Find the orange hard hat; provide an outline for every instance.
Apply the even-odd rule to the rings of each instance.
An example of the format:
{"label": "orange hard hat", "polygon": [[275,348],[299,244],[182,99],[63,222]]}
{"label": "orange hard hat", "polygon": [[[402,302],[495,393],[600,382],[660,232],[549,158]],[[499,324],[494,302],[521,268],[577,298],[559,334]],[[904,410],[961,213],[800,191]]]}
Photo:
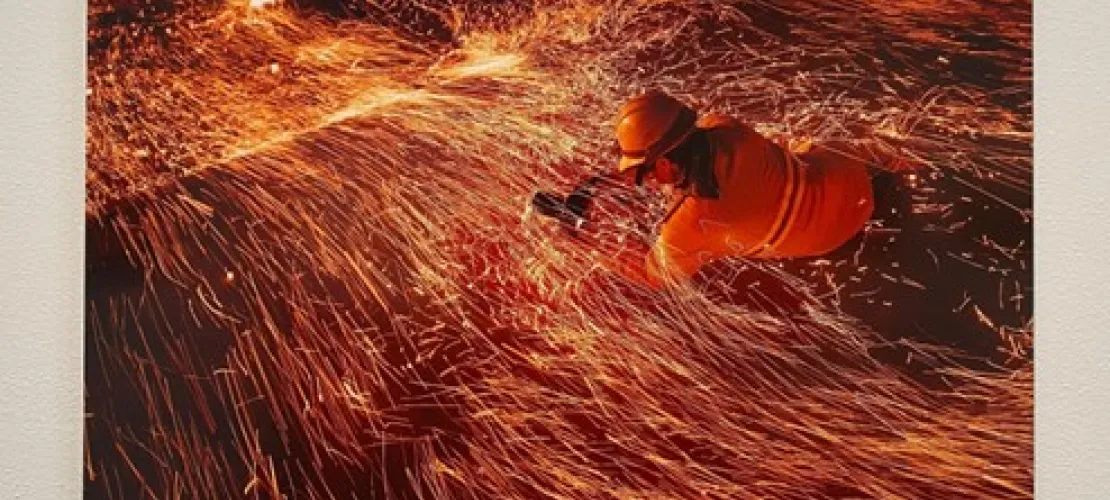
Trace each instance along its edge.
{"label": "orange hard hat", "polygon": [[696,129],[697,113],[692,109],[668,94],[658,91],[652,91],[633,98],[623,105],[618,114],[616,126],[616,135],[621,154],[617,170],[622,172],[656,160],[679,145]]}

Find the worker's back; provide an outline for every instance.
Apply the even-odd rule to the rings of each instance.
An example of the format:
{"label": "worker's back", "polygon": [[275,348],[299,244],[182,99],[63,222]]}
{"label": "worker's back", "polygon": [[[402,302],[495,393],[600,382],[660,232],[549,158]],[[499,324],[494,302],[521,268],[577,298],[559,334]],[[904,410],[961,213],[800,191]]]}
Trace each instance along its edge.
{"label": "worker's back", "polygon": [[707,261],[720,256],[737,255],[771,258],[816,256],[828,252],[843,244],[861,229],[873,212],[873,198],[868,171],[864,161],[823,149],[797,155],[788,152],[750,127],[728,117],[710,114],[699,121],[699,127],[707,130],[714,157],[714,167],[719,193],[718,198],[688,197],[663,227],[660,240],[662,256],[689,275]]}

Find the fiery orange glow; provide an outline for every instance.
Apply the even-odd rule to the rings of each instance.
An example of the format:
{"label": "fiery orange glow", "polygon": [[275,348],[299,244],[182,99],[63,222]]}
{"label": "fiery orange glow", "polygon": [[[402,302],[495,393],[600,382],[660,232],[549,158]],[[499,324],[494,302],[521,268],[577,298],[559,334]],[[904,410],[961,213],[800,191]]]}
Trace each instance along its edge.
{"label": "fiery orange glow", "polygon": [[[88,160],[87,493],[105,498],[734,498],[1027,498],[1032,496],[1031,155],[1030,2],[649,1],[544,1],[488,7],[480,2],[396,2],[436,19],[434,27],[401,19],[337,19],[280,2],[185,3],[129,22],[112,21],[122,7],[99,0],[90,10]],[[913,180],[911,211],[923,241],[897,239],[903,228],[875,225],[856,245],[826,259],[787,263],[728,261],[707,270],[695,284],[652,293],[629,287],[599,268],[601,249],[587,249],[524,210],[536,189],[562,189],[610,164],[611,116],[625,97],[650,87],[662,88],[700,107],[742,116],[768,134],[796,140],[853,139],[897,149],[931,166]],[[642,235],[659,203],[648,196],[643,217],[606,224],[603,235],[615,246]]]}

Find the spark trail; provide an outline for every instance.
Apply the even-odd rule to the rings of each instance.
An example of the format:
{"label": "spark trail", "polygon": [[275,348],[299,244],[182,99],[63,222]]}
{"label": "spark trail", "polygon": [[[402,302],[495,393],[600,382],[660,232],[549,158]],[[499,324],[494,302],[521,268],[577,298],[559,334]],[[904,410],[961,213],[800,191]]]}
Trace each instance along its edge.
{"label": "spark trail", "polygon": [[[1032,495],[1031,311],[1028,307],[1031,155],[1029,3],[903,2],[847,6],[816,1],[729,3],[702,1],[545,2],[490,9],[466,3],[403,4],[438,19],[452,36],[438,37],[405,22],[337,20],[277,2],[260,9],[245,2],[181,4],[153,18],[93,27],[89,77],[88,450],[86,490],[94,497],[223,498],[419,498],[844,498],[1026,498]],[[629,288],[598,269],[596,254],[521,213],[534,190],[565,186],[606,166],[611,115],[623,98],[647,87],[662,87],[701,107],[743,116],[769,134],[798,139],[865,139],[919,157],[933,166],[911,193],[931,254],[907,252],[923,241],[893,238],[881,223],[842,255],[801,263],[722,262],[692,286],[652,294]],[[935,325],[975,339],[917,339],[905,317],[946,310]],[[613,244],[636,236],[642,219],[605,228]],[[922,310],[932,292],[957,301]],[[120,7],[93,4],[93,17]]]}

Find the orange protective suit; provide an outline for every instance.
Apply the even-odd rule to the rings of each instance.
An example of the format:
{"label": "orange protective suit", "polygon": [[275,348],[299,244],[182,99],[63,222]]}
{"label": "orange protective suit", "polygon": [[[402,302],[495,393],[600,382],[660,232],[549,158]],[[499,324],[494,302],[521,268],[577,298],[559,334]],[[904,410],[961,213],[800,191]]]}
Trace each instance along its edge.
{"label": "orange protective suit", "polygon": [[719,190],[717,199],[689,196],[682,198],[662,225],[659,238],[647,259],[645,270],[649,281],[656,285],[668,278],[683,278],[691,276],[706,263],[725,256],[741,256],[761,258],[783,258],[817,256],[831,251],[842,245],[860,231],[872,214],[874,201],[867,159],[819,147],[805,153],[795,154],[766,138],[750,127],[734,119],[718,115],[708,115],[699,120],[698,127],[707,130],[714,157],[713,167]]}

